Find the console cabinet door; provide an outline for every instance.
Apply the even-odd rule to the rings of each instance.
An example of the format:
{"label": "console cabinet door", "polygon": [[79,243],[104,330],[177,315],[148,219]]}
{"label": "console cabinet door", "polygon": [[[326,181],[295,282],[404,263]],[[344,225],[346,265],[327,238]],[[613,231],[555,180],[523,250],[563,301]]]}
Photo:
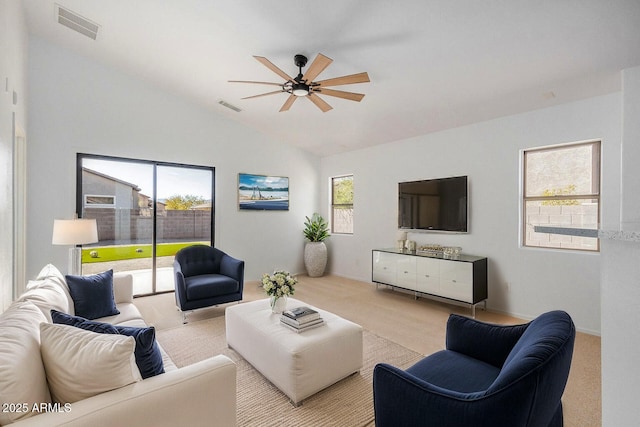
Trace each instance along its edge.
{"label": "console cabinet door", "polygon": [[374,282],[382,283],[391,285],[395,285],[397,278],[396,276],[398,255],[386,253],[384,252],[374,251],[373,254],[372,278]]}
{"label": "console cabinet door", "polygon": [[437,295],[440,295],[440,261],[436,259],[422,258],[416,258],[417,265],[416,268],[416,290],[420,292]]}
{"label": "console cabinet door", "polygon": [[470,303],[473,303],[473,264],[468,262],[458,262],[450,261],[440,263],[440,295],[449,298]]}
{"label": "console cabinet door", "polygon": [[397,286],[407,289],[414,290],[416,289],[416,256],[399,256],[397,260]]}

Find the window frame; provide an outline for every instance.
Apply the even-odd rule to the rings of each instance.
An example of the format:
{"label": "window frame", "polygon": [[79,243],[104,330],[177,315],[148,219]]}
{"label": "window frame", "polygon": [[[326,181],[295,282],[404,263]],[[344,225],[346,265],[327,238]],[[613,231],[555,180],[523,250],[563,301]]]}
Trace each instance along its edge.
{"label": "window frame", "polygon": [[[334,203],[334,183],[336,179],[342,179],[350,177],[353,184],[354,178],[354,173],[346,174],[331,176],[329,181],[330,191],[330,230],[332,234],[345,235],[354,235],[353,224],[353,220],[354,206],[353,199],[351,204],[340,204]],[[351,228],[351,232],[339,232],[335,231],[335,208],[350,208],[352,211],[352,215],[351,219],[352,221]]]}
{"label": "window frame", "polygon": [[[116,208],[116,196],[105,195],[91,194],[84,194],[84,208]],[[89,200],[91,198],[112,198],[112,203],[90,203]]]}
{"label": "window frame", "polygon": [[[521,247],[551,250],[574,251],[593,253],[600,253],[600,240],[597,236],[595,249],[566,247],[532,245],[527,243],[527,202],[536,201],[583,200],[596,200],[597,204],[597,214],[596,223],[601,225],[602,197],[602,140],[589,140],[578,142],[552,145],[527,149],[522,150],[521,160],[522,164],[521,189],[521,213],[520,217],[521,223],[521,237],[520,241]],[[527,154],[537,152],[559,150],[570,148],[576,148],[583,146],[592,146],[597,148],[592,155],[591,167],[593,176],[598,176],[593,181],[595,184],[595,190],[588,194],[584,193],[580,194],[566,195],[532,196],[527,196]],[[592,229],[576,228],[576,233],[554,233],[585,237],[593,237],[591,236],[584,236],[579,230],[590,230]],[[557,226],[552,228],[564,229],[565,227]],[[594,190],[593,184],[591,189]]]}

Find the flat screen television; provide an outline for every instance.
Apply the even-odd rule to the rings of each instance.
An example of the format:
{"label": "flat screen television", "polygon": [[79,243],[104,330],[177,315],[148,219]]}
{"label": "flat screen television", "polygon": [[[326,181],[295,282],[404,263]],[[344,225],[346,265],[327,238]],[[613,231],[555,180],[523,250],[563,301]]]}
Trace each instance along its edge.
{"label": "flat screen television", "polygon": [[402,229],[407,229],[468,233],[468,181],[467,176],[454,177],[405,182],[398,183],[398,195],[399,205],[398,226]]}

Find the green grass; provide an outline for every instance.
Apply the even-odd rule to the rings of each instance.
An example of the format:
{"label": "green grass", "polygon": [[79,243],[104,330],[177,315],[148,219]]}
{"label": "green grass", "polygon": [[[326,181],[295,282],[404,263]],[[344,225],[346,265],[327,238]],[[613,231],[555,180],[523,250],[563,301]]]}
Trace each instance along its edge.
{"label": "green grass", "polygon": [[[151,258],[152,254],[152,248],[151,244],[143,244],[139,245],[129,245],[113,246],[95,247],[87,248],[82,250],[82,263],[90,263],[116,261],[143,258]],[[209,242],[196,241],[198,242],[162,243],[157,245],[157,257],[172,256],[184,247],[196,244],[209,244]],[[94,251],[98,256],[92,257],[91,255]]]}

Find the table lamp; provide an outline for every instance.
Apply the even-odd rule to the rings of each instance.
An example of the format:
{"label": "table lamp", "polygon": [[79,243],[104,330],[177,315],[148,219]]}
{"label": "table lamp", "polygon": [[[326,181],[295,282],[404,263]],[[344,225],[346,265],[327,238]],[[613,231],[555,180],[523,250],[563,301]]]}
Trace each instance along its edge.
{"label": "table lamp", "polygon": [[78,245],[93,243],[98,242],[97,224],[95,219],[81,219],[76,218],[69,220],[54,220],[52,240],[52,244],[57,245],[73,245],[69,250],[68,269],[68,274],[77,275],[81,275],[81,249]]}

